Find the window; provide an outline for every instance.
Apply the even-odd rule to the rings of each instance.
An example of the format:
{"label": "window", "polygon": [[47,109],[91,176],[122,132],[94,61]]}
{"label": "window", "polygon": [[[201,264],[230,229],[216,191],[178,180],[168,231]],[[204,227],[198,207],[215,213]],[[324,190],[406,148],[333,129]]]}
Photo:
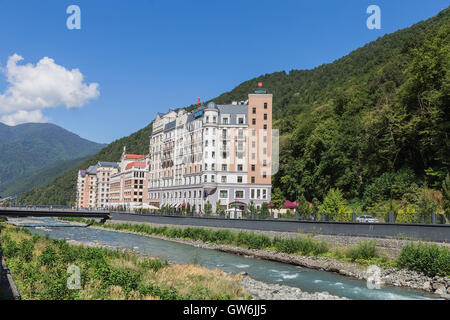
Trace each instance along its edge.
{"label": "window", "polygon": [[238,199],[243,199],[244,197],[244,191],[240,190],[236,190],[238,191],[235,191],[235,198]]}
{"label": "window", "polygon": [[255,189],[251,189],[251,199],[254,199],[255,197]]}
{"label": "window", "polygon": [[267,130],[267,124],[264,124],[263,128],[264,126],[264,130]]}
{"label": "window", "polygon": [[263,177],[264,179],[267,178],[267,175],[265,171],[263,171]]}
{"label": "window", "polygon": [[240,183],[244,182],[243,181],[243,180],[242,176],[238,176],[237,178],[237,182]]}
{"label": "window", "polygon": [[228,190],[220,190],[219,197],[222,198],[228,198]]}
{"label": "window", "polygon": [[265,189],[263,189],[262,198],[265,199],[267,198],[267,190]]}
{"label": "window", "polygon": [[227,171],[227,165],[226,164],[222,164],[222,171]]}
{"label": "window", "polygon": [[264,116],[264,120],[267,120],[267,114],[265,112]]}
{"label": "window", "polygon": [[228,182],[227,181],[227,177],[226,176],[222,176],[221,178],[221,182],[224,183]]}
{"label": "window", "polygon": [[254,141],[252,141],[252,148],[255,148],[256,146],[256,142]]}
{"label": "window", "polygon": [[213,174],[211,177],[211,182],[215,182],[215,177]]}
{"label": "window", "polygon": [[252,109],[252,113],[255,114],[256,114],[256,109],[254,106]]}
{"label": "window", "polygon": [[251,166],[251,171],[255,171],[255,166],[253,163]]}
{"label": "window", "polygon": [[264,104],[264,109],[267,109],[268,105],[266,101]]}
{"label": "window", "polygon": [[243,117],[239,117],[238,120],[238,124],[244,124],[244,118]]}
{"label": "window", "polygon": [[223,120],[223,124],[228,124],[228,118],[223,117],[225,118],[221,119]]}
{"label": "window", "polygon": [[254,117],[252,120],[252,125],[256,125],[256,120]]}
{"label": "window", "polygon": [[254,184],[255,182],[255,178],[253,175],[251,178],[251,183]]}
{"label": "window", "polygon": [[243,171],[243,165],[242,164],[238,164],[237,167],[237,171]]}

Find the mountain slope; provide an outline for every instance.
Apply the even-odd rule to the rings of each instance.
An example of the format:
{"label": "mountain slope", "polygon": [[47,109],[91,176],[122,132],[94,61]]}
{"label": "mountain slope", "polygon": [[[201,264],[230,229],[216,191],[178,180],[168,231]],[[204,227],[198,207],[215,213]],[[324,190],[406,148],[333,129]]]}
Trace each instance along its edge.
{"label": "mountain slope", "polygon": [[[274,95],[274,127],[280,129],[280,170],[273,178],[274,198],[284,197],[292,200],[303,194],[307,200],[322,199],[330,188],[340,188],[347,199],[360,199],[365,207],[389,197],[389,182],[393,181],[393,195],[398,199],[403,198],[408,186],[420,187],[426,185],[438,188],[450,165],[449,72],[450,68],[449,37],[450,10],[447,8],[434,17],[410,27],[382,37],[331,63],[309,70],[294,70],[263,75],[245,82],[214,99],[215,103],[228,103],[232,101],[246,100],[247,94],[256,88],[258,82],[262,81],[265,88]],[[73,202],[75,195],[74,183],[58,185],[64,181],[57,179],[47,187],[34,190],[25,199],[34,203],[49,202],[50,198],[38,194],[51,190],[58,193],[57,185],[68,193],[59,197],[64,203]],[[143,140],[142,150],[148,149],[148,141]],[[73,179],[73,172],[65,178]]]}
{"label": "mountain slope", "polygon": [[27,123],[15,126],[8,126],[0,123],[0,193],[12,183],[25,178],[31,175],[38,170],[60,161],[70,160],[91,155],[99,151],[104,145],[92,142],[82,138],[56,125],[47,123]]}
{"label": "mountain slope", "polygon": [[15,179],[7,184],[6,188],[0,191],[1,196],[4,197],[19,195],[22,193],[38,186],[42,186],[46,185],[51,182],[51,181],[65,172],[71,169],[76,167],[91,157],[86,155],[86,157],[69,160],[62,160],[45,167],[34,172],[30,175],[22,178]]}

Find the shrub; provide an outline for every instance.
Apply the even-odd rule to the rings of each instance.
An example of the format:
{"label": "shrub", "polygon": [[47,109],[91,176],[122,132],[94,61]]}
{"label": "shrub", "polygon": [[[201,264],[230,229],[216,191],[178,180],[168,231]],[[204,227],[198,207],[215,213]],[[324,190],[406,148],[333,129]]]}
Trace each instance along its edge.
{"label": "shrub", "polygon": [[16,242],[12,240],[7,239],[3,247],[3,253],[5,257],[10,258],[16,257],[19,253],[20,249]]}
{"label": "shrub", "polygon": [[32,241],[27,239],[23,239],[20,243],[20,249],[19,254],[20,258],[27,262],[29,262],[32,260],[33,256],[34,245]]}
{"label": "shrub", "polygon": [[349,248],[346,253],[347,257],[354,261],[359,259],[364,260],[368,260],[370,259],[379,257],[379,253],[377,248],[376,246],[377,244],[375,240],[366,240],[368,241],[363,241],[358,244],[357,246]]}
{"label": "shrub", "polygon": [[329,248],[326,242],[319,242],[309,238],[294,238],[286,239],[274,238],[273,245],[276,249],[278,251],[291,254],[298,253],[305,255],[315,255],[322,254],[328,252]]}
{"label": "shrub", "polygon": [[410,244],[403,247],[397,259],[397,265],[402,268],[406,268],[423,273],[429,276],[450,276],[450,249],[433,244],[429,245],[420,244],[418,245]]}
{"label": "shrub", "polygon": [[145,259],[139,263],[140,266],[147,269],[150,269],[156,272],[165,267],[169,266],[169,264],[166,260],[154,259]]}
{"label": "shrub", "polygon": [[408,206],[406,210],[400,209],[398,211],[397,215],[396,222],[401,223],[414,223],[416,220],[416,213],[415,209],[410,206]]}
{"label": "shrub", "polygon": [[330,220],[334,220],[338,214],[339,208],[345,206],[345,200],[342,193],[340,189],[337,189],[331,188],[328,192],[325,198],[324,197],[323,203],[320,209],[323,212],[327,215]]}
{"label": "shrub", "polygon": [[337,217],[337,219],[335,220],[342,222],[351,222],[352,220],[352,210],[347,210],[343,207],[345,206],[340,206],[338,210]]}
{"label": "shrub", "polygon": [[40,267],[41,266],[47,266],[52,267],[56,265],[57,264],[58,256],[56,251],[53,246],[49,245],[47,245],[44,249],[40,255],[38,259]]}
{"label": "shrub", "polygon": [[112,269],[108,276],[109,284],[114,286],[120,286],[127,292],[138,289],[138,283],[140,278],[140,274],[136,271],[129,269]]}

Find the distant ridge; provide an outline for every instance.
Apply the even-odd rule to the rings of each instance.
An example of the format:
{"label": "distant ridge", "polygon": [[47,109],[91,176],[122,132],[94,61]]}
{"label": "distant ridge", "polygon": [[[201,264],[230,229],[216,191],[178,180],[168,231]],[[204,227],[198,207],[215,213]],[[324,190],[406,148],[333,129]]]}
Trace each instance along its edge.
{"label": "distant ridge", "polygon": [[20,180],[25,179],[31,176],[37,171],[61,161],[68,161],[92,155],[102,149],[105,145],[93,142],[82,138],[77,135],[51,123],[27,123],[14,126],[10,126],[0,123],[0,196],[11,185],[16,183]]}

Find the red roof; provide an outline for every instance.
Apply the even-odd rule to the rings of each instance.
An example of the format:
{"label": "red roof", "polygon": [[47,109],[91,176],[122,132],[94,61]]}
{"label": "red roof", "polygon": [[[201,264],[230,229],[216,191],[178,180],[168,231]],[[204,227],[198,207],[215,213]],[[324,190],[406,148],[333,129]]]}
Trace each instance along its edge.
{"label": "red roof", "polygon": [[141,159],[145,157],[145,155],[128,154],[127,154],[125,156],[126,159]]}
{"label": "red roof", "polygon": [[127,165],[125,169],[129,169],[133,167],[137,168],[141,168],[142,169],[146,167],[146,163],[144,162],[132,162],[128,164]]}
{"label": "red roof", "polygon": [[293,201],[295,202],[292,202],[288,200],[287,199],[284,203],[284,207],[287,208],[296,208],[297,206],[297,202]]}

